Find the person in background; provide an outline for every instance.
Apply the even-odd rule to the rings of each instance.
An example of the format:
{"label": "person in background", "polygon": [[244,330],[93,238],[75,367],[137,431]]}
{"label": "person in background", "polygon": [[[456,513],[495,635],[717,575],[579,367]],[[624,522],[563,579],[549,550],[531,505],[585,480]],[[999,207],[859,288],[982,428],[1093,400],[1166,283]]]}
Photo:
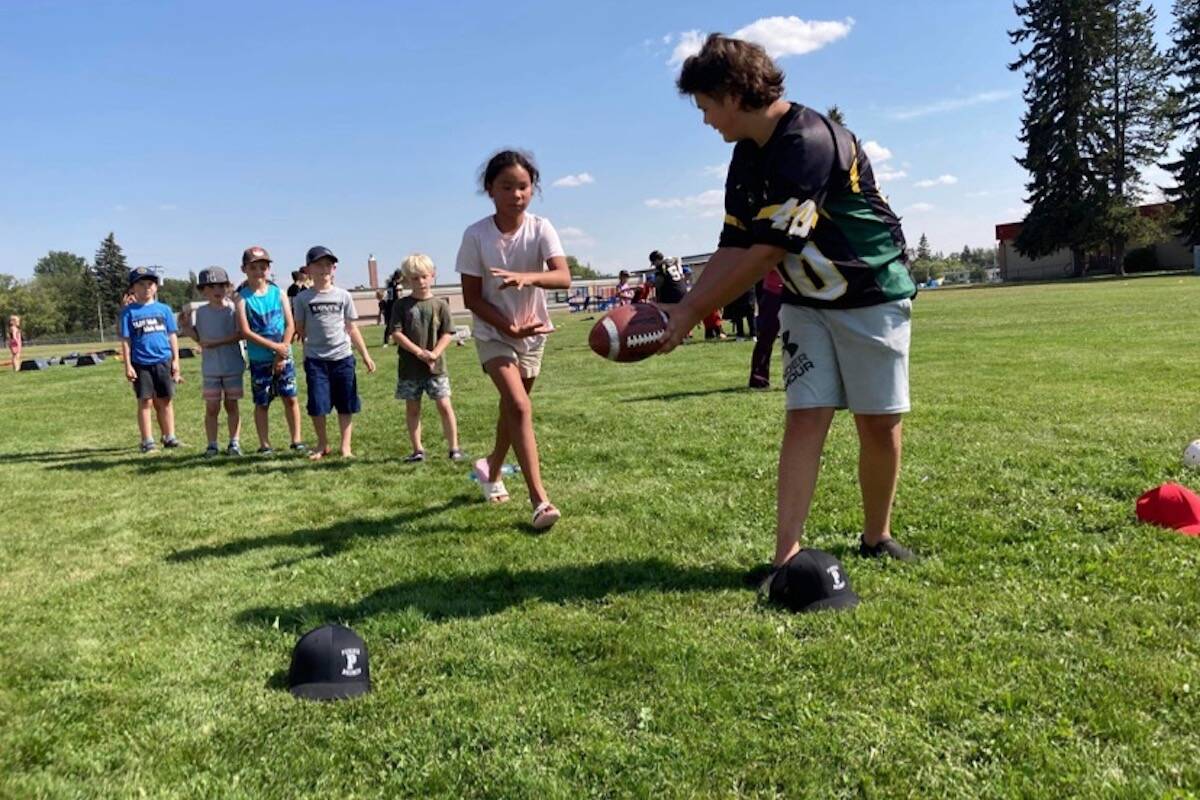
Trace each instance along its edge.
{"label": "person in background", "polygon": [[21,318],[17,315],[11,315],[8,320],[7,342],[12,360],[12,371],[15,372],[19,371],[21,363],[21,353],[23,345],[23,341],[21,323]]}

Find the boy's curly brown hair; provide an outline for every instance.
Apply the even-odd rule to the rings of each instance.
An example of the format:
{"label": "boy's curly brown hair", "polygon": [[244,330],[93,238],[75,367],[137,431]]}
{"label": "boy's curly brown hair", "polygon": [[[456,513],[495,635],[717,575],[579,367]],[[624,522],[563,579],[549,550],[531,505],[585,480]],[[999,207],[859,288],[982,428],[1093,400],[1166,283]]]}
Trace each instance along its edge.
{"label": "boy's curly brown hair", "polygon": [[763,108],[783,97],[784,75],[761,46],[742,40],[727,37],[714,32],[708,37],[699,53],[689,57],[684,62],[676,85],[681,95],[693,95],[700,93],[719,99],[729,96],[738,96],[742,110]]}

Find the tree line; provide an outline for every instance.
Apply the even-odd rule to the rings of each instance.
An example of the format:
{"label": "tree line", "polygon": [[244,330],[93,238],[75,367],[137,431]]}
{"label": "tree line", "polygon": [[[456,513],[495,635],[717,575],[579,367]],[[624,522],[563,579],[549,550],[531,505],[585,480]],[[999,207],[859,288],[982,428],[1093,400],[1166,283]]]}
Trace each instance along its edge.
{"label": "tree line", "polygon": [[[1015,245],[1028,257],[1044,256],[1065,248],[1071,251],[1075,275],[1085,274],[1088,253],[1104,253],[1118,274],[1124,274],[1127,248],[1154,241],[1173,229],[1191,245],[1200,245],[1200,0],[1174,0],[1170,47],[1163,53],[1153,38],[1156,10],[1145,0],[1019,0],[1013,4],[1022,25],[1009,33],[1011,41],[1023,48],[1008,69],[1023,72],[1025,82],[1021,137],[1025,152],[1016,160],[1030,175],[1026,188],[1029,211]],[[1172,175],[1174,185],[1161,187],[1175,209],[1170,214],[1149,216],[1138,211],[1148,191],[1145,171],[1156,164]],[[1173,142],[1178,146],[1178,157],[1168,157]]]}
{"label": "tree line", "polygon": [[[22,282],[11,275],[0,273],[0,316],[20,315],[25,335],[32,339],[50,336],[112,334],[123,303],[129,267],[114,234],[110,233],[100,244],[90,265],[84,258],[68,251],[51,251],[36,263],[32,279]],[[189,273],[189,280],[165,278],[161,281],[158,296],[161,301],[176,309],[199,297],[193,274]]]}

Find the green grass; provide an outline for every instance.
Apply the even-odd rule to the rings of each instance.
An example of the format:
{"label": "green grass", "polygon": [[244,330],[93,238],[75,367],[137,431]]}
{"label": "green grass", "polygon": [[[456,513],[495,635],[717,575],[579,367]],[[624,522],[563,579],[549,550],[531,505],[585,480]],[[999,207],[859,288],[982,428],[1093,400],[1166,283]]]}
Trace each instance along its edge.
{"label": "green grass", "polygon": [[[448,463],[433,408],[425,409],[427,465],[408,466],[402,407],[392,399],[394,354],[360,382],[365,410],[356,423],[356,461],[313,465],[291,458],[204,461],[198,361],[187,361],[177,413],[185,451],[138,456],[133,400],[117,363],[0,376],[0,677],[0,795],[8,797],[804,797],[1195,797],[1200,785],[1200,540],[1136,524],[1132,511],[1138,493],[1168,479],[1200,483],[1178,460],[1187,441],[1200,437],[1196,278],[1165,278],[923,294],[914,306],[913,403],[895,517],[897,536],[924,556],[917,565],[863,562],[851,553],[860,522],[853,424],[840,414],[830,437],[807,542],[842,557],[863,603],[852,613],[793,616],[760,606],[739,576],[772,552],[776,450],[782,423],[783,392],[744,393],[750,344],[699,344],[637,366],[605,363],[586,350],[587,320],[570,316],[552,339],[534,403],[547,487],[566,517],[548,536],[529,532],[527,494],[517,478],[507,507],[484,506],[463,467]],[[376,691],[351,703],[296,702],[283,686],[291,648],[304,629],[335,619],[351,624],[368,642]],[[497,402],[469,347],[448,354],[464,446],[477,454],[489,445]]]}

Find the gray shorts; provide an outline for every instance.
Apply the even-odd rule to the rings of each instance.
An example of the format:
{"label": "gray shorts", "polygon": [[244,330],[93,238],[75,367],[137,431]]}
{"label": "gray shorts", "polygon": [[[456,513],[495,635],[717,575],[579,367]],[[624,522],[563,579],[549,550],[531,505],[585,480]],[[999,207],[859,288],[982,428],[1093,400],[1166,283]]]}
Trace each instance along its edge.
{"label": "gray shorts", "polygon": [[829,407],[849,410],[857,414],[895,414],[910,411],[908,368],[911,327],[912,300],[905,299],[868,307],[851,309],[820,309],[784,304],[779,313],[787,410]]}
{"label": "gray shorts", "polygon": [[437,400],[451,396],[450,381],[448,375],[435,375],[427,378],[415,379],[398,379],[395,394],[396,400],[420,400],[423,392],[433,400]]}
{"label": "gray shorts", "polygon": [[233,375],[213,376],[206,375],[202,376],[202,396],[205,400],[240,399],[244,396],[244,382],[242,372]]}

